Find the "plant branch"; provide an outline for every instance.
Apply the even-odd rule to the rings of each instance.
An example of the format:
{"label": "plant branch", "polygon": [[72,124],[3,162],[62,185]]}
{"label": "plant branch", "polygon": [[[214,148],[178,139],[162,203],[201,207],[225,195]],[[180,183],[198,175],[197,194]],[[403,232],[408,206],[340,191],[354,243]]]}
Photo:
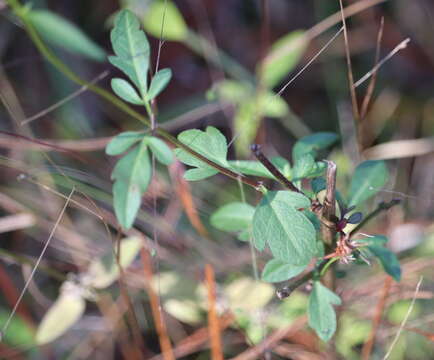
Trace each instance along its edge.
{"label": "plant branch", "polygon": [[[152,127],[151,121],[133,109],[127,104],[109,92],[100,87],[90,83],[82,79],[78,76],[53,53],[45,44],[42,40],[31,22],[27,16],[28,9],[20,4],[20,0],[6,0],[7,4],[11,7],[16,16],[18,16],[24,25],[27,32],[30,38],[41,54],[58,70],[65,76],[79,85],[85,86],[91,91],[99,95],[106,100],[125,113],[138,120],[148,127]],[[260,187],[260,183],[223,167],[205,157],[179,141],[167,131],[157,126],[154,131],[160,136],[179,148],[181,148],[200,160],[227,176],[240,181],[256,189]]]}
{"label": "plant branch", "polygon": [[350,233],[350,237],[354,235],[371,220],[377,216],[383,211],[386,211],[393,207],[393,206],[397,205],[402,201],[399,199],[394,199],[389,202],[381,202],[376,209],[366,216]]}
{"label": "plant branch", "polygon": [[280,182],[291,191],[303,194],[298,188],[279,171],[265,156],[260,149],[261,149],[261,146],[257,144],[253,144],[252,146],[251,144],[251,150],[257,159],[271,172],[275,177]]}

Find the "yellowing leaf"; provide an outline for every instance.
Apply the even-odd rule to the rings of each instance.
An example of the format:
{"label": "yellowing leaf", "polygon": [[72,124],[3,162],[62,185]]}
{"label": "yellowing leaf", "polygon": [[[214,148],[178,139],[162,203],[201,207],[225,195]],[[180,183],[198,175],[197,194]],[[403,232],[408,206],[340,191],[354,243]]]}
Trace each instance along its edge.
{"label": "yellowing leaf", "polygon": [[[105,259],[103,258],[98,259],[91,263],[88,270],[84,276],[86,285],[99,289],[108,287],[110,285],[119,277],[119,267],[113,253],[110,253]],[[142,247],[142,240],[137,237],[132,237],[121,240],[120,247],[120,254],[119,263],[123,268],[127,268],[133,261]]]}
{"label": "yellowing leaf", "polygon": [[269,302],[274,295],[274,288],[269,284],[256,281],[253,279],[248,277],[244,277],[236,280],[231,283],[225,288],[224,292],[227,297],[231,311],[241,310],[250,311],[262,308],[264,306]]}
{"label": "yellowing leaf", "polygon": [[272,46],[271,51],[264,60],[260,70],[264,83],[270,87],[273,87],[283,80],[283,79],[298,63],[308,44],[308,40],[304,31],[293,31],[276,41]]}
{"label": "yellowing leaf", "polygon": [[[182,41],[186,38],[188,31],[187,26],[181,14],[175,4],[169,0],[166,1],[162,0],[153,1],[143,19],[143,25],[146,31],[153,36],[159,39],[162,33],[164,39],[172,41]],[[164,16],[164,21],[163,34],[162,32],[163,18]]]}
{"label": "yellowing leaf", "polygon": [[76,285],[70,282],[65,282],[62,287],[61,294],[44,316],[37,330],[36,339],[37,344],[42,345],[51,342],[62,335],[80,319],[85,309],[85,301],[82,294],[82,289]]}

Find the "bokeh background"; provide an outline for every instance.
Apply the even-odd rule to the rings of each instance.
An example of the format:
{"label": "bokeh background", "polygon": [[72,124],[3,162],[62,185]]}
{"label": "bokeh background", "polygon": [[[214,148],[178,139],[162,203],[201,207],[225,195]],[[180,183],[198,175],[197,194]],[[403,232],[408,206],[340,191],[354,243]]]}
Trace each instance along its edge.
{"label": "bokeh background", "polygon": [[[381,66],[365,118],[354,122],[350,95],[344,43],[342,34],[280,95],[288,106],[274,117],[261,113],[242,115],[242,104],[251,100],[248,96],[237,103],[217,94],[218,84],[227,79],[245,79],[244,72],[254,80],[259,65],[277,39],[295,31],[306,31],[311,35],[293,68],[273,86],[275,93],[324,46],[340,28],[339,1],[253,0],[186,0],[174,2],[190,32],[181,40],[166,39],[161,47],[160,66],[172,68],[173,79],[157,101],[159,124],[175,135],[184,129],[216,126],[232,142],[228,158],[251,159],[247,144],[258,141],[269,156],[278,155],[289,158],[295,140],[320,130],[338,133],[341,139],[328,156],[338,164],[338,186],[344,193],[354,167],[363,159],[387,159],[392,178],[371,205],[396,198],[403,202],[370,224],[368,233],[383,233],[390,238],[390,247],[402,259],[403,279],[399,284],[389,282],[377,266],[340,265],[341,276],[336,289],[343,299],[337,336],[331,345],[322,345],[307,327],[298,325],[306,306],[307,292],[304,288],[282,303],[274,295],[274,286],[253,281],[251,252],[247,244],[210,226],[209,216],[221,205],[240,199],[239,184],[220,175],[202,182],[188,183],[182,179],[183,165],[175,162],[168,171],[160,167],[145,197],[135,230],[151,237],[155,226],[158,236],[153,276],[161,275],[158,292],[174,348],[187,344],[179,359],[210,359],[202,294],[204,265],[211,264],[216,273],[219,307],[236,311],[235,320],[229,321],[223,335],[225,356],[249,359],[246,351],[281,329],[291,329],[269,348],[267,359],[360,359],[380,303],[384,302],[370,359],[382,359],[408,311],[412,298],[417,297],[409,319],[389,359],[434,359],[433,295],[434,213],[434,3],[428,0],[344,1],[355,13],[346,20],[355,81],[374,67],[379,28],[384,21],[379,58],[383,58],[408,37],[410,43]],[[142,125],[89,91],[82,90],[44,60],[5,1],[0,1],[0,96],[0,216],[0,321],[5,321],[17,299],[72,187],[76,189],[73,200],[93,210],[89,212],[74,204],[66,212],[35,275],[0,348],[1,359],[122,358],[122,345],[128,344],[130,335],[119,335],[126,328],[107,329],[108,313],[90,301],[84,314],[65,335],[43,349],[34,344],[33,335],[41,319],[56,298],[67,273],[84,273],[90,261],[110,251],[118,235],[113,214],[110,173],[116,160],[103,152],[110,137],[122,131],[142,129]],[[68,0],[46,1],[33,0],[32,9],[48,9],[76,25],[108,54],[112,53],[109,34],[115,13],[122,7],[129,7],[146,23],[151,0],[98,1]],[[134,308],[142,337],[144,358],[161,359],[158,339],[144,287],[140,264],[134,263],[124,277],[132,303],[129,307],[120,301],[122,293],[116,285],[104,290],[121,313]],[[121,74],[104,59],[96,61],[54,45],[52,50],[82,78],[91,81],[103,74],[96,84],[110,90],[110,79]],[[155,67],[160,39],[149,33],[152,60]],[[242,67],[231,72],[222,63],[223,52]],[[357,101],[362,105],[368,82],[357,88]],[[252,190],[244,189],[249,203],[255,205],[259,198]],[[268,255],[256,254],[260,270]],[[413,292],[422,275],[424,280],[418,293]],[[50,35],[62,40],[62,34],[54,31]],[[101,214],[111,221],[104,222],[96,215]],[[33,120],[34,114],[50,109]]]}

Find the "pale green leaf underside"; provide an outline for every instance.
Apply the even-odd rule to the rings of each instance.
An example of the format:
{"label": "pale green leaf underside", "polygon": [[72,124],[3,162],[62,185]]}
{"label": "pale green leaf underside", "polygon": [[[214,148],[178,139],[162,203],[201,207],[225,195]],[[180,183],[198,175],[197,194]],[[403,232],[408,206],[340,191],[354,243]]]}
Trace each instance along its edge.
{"label": "pale green leaf underside", "polygon": [[35,336],[37,344],[41,345],[49,343],[62,335],[81,318],[85,309],[85,299],[78,294],[62,293],[56,301],[51,306],[39,325]]}
{"label": "pale green leaf underside", "polygon": [[108,259],[99,258],[93,261],[89,266],[85,276],[89,277],[89,285],[95,288],[100,289],[110,286],[119,276],[120,272],[119,265],[123,268],[124,269],[131,265],[131,264],[139,252],[142,246],[142,240],[137,237],[129,237],[120,241],[119,248],[120,252],[119,257],[119,264],[115,258],[113,252],[107,255]]}

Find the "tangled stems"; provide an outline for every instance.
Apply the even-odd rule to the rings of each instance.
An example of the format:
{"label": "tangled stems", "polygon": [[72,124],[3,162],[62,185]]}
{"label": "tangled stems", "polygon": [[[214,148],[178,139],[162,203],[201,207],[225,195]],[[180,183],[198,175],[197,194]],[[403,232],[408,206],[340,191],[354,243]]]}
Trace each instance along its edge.
{"label": "tangled stems", "polygon": [[[78,76],[51,51],[42,40],[31,22],[27,17],[28,7],[21,5],[20,0],[5,0],[16,15],[23,23],[30,38],[39,51],[55,68],[72,81],[81,86],[85,86],[91,91],[97,94],[128,115],[138,120],[146,126],[150,128],[152,127],[151,121],[133,109],[127,104],[109,92],[94,84],[89,83]],[[223,167],[193,150],[193,149],[179,141],[167,131],[160,127],[155,127],[154,132],[175,146],[181,148],[203,162],[217,170],[221,173],[229,177],[239,181],[258,190],[261,188],[261,183]]]}

